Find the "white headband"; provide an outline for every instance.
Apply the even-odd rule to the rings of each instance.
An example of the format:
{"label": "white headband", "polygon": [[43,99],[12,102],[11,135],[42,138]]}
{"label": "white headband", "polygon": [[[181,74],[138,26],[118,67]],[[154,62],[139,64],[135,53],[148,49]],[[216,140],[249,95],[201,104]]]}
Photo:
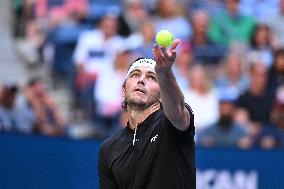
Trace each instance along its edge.
{"label": "white headband", "polygon": [[134,62],[130,67],[127,73],[126,78],[127,78],[134,69],[141,66],[141,67],[145,67],[152,68],[153,70],[153,72],[155,72],[155,68],[154,70],[156,63],[155,61],[151,59],[143,58],[144,59],[140,59]]}

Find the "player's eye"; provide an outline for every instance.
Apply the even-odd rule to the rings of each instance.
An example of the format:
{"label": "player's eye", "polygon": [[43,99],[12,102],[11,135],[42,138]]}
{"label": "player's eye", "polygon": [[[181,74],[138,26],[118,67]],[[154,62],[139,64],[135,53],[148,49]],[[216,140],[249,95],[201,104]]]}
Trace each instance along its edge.
{"label": "player's eye", "polygon": [[153,76],[148,76],[149,80],[157,81],[155,80],[157,79]]}
{"label": "player's eye", "polygon": [[130,76],[133,78],[138,78],[140,76],[136,73],[134,73]]}

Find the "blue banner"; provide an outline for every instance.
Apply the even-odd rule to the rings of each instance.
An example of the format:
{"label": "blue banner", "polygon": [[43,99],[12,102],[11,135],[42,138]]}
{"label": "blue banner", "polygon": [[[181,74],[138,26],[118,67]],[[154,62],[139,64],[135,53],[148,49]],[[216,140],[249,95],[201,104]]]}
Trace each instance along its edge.
{"label": "blue banner", "polygon": [[249,150],[227,149],[202,149],[198,148],[196,156],[197,162],[197,189],[284,189],[284,150],[273,150],[269,151],[259,150]]}
{"label": "blue banner", "polygon": [[[94,189],[98,188],[97,163],[97,155],[99,146],[102,141],[94,140],[73,140],[65,138],[52,138],[40,136],[31,136],[1,133],[0,136],[0,188],[7,189],[51,189]],[[196,148],[197,174],[197,189],[284,189],[284,151],[276,150],[269,151],[257,150],[219,149],[208,149]]]}

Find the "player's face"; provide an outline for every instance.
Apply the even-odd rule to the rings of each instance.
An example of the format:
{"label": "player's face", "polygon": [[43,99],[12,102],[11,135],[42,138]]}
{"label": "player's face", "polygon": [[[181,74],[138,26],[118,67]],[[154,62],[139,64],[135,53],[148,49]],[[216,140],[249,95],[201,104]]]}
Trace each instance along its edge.
{"label": "player's face", "polygon": [[159,102],[160,96],[160,88],[158,83],[156,74],[155,74],[151,68],[142,67],[138,67],[131,72],[126,81],[124,89],[124,93],[125,99],[128,105],[143,108],[147,108],[154,104],[155,103]]}

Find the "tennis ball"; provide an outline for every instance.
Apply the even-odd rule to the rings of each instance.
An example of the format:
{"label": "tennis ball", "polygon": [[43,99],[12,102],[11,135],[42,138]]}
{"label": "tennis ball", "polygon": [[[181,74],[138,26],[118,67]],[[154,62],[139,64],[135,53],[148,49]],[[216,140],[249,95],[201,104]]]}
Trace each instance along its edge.
{"label": "tennis ball", "polygon": [[171,45],[173,40],[173,36],[172,36],[171,32],[170,32],[167,30],[160,30],[156,35],[155,39],[156,39],[157,44],[161,46],[165,46],[166,47]]}

